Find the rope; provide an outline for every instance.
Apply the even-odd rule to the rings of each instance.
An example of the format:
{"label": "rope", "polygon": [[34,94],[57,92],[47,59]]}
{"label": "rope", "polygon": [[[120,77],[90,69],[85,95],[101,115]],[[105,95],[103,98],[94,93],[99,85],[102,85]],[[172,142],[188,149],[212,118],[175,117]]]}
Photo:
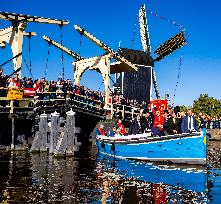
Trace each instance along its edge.
{"label": "rope", "polygon": [[[65,70],[64,65],[64,54],[63,49],[61,53],[62,68],[62,75],[64,81]],[[63,22],[60,26],[59,24],[61,33],[60,37],[61,41],[61,45],[63,46]]]}
{"label": "rope", "polygon": [[101,86],[104,82],[103,83],[103,79],[99,87],[98,92],[100,92]]}
{"label": "rope", "polygon": [[181,70],[182,63],[183,59],[183,52],[180,57],[178,69],[178,72],[177,79],[174,91],[173,100],[172,108],[174,106],[176,93],[178,86],[180,78]]}
{"label": "rope", "polygon": [[79,51],[78,53],[80,57],[81,52],[82,42],[83,37],[83,33],[84,32],[80,33],[81,38],[80,38]]}
{"label": "rope", "polygon": [[171,24],[173,24],[173,25],[178,27],[183,31],[185,31],[185,28],[180,24],[175,21],[168,19],[153,12],[149,10],[147,10],[147,14],[148,13],[152,15],[161,19],[162,20],[164,20]]}
{"label": "rope", "polygon": [[32,71],[31,73],[31,69],[28,65],[26,60],[25,59],[24,55],[23,54],[23,59],[25,63],[26,67],[27,68],[29,72],[31,77],[33,78]]}
{"label": "rope", "polygon": [[48,50],[46,62],[46,66],[44,76],[45,79],[46,77],[48,68],[48,64],[50,52],[51,43],[49,41],[48,43],[48,47],[49,45]]}
{"label": "rope", "polygon": [[139,15],[137,14],[134,26],[134,29],[132,41],[132,50],[134,48],[135,40],[137,28],[138,21]]}
{"label": "rope", "polygon": [[29,43],[28,42],[29,56],[29,65],[30,71],[29,69],[31,76],[32,76],[31,72],[32,74],[32,68],[31,55],[31,35],[28,35]]}
{"label": "rope", "polygon": [[22,52],[18,54],[12,58],[8,60],[2,64],[1,63],[0,67],[2,67],[14,59],[20,56],[21,54],[22,56]]}

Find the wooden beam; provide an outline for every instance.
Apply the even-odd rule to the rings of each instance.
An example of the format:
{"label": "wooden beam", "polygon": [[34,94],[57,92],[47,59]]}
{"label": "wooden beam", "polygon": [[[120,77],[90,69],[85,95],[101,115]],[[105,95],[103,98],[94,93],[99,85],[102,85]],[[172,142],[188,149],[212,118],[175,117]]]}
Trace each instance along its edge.
{"label": "wooden beam", "polygon": [[84,29],[77,25],[74,25],[74,27],[79,33],[83,35],[89,39],[105,51],[112,55],[114,59],[115,59],[121,62],[127,64],[130,68],[131,66],[131,71],[136,71],[139,69],[136,66],[127,60],[122,56],[118,53],[116,52],[101,41],[99,40],[94,36],[88,32],[84,30]]}
{"label": "wooden beam", "polygon": [[50,43],[56,47],[62,50],[66,53],[74,58],[78,61],[83,59],[85,58],[83,58],[79,55],[71,50],[63,46],[59,43],[51,39],[47,36],[44,35],[43,38],[45,40],[49,43]]}
{"label": "wooden beam", "polygon": [[32,22],[41,23],[52,24],[65,25],[69,24],[69,21],[65,20],[55,19],[41,17],[28,15],[14,13],[4,12],[0,12],[0,19],[12,21],[21,22],[19,21],[26,22]]}
{"label": "wooden beam", "polygon": [[37,32],[24,32],[23,35],[29,37],[38,35],[35,33]]}

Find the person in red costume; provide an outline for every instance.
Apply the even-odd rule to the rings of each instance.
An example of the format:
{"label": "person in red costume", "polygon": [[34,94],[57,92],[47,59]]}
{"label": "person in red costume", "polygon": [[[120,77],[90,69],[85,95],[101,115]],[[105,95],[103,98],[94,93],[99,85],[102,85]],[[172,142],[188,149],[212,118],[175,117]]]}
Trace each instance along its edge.
{"label": "person in red costume", "polygon": [[117,126],[118,128],[118,133],[122,135],[126,135],[127,133],[123,124],[122,123],[122,122],[119,118]]}
{"label": "person in red costume", "polygon": [[160,112],[161,111],[157,110],[152,113],[154,113],[154,117],[152,130],[152,134],[154,135],[163,136],[164,134],[164,126],[165,120],[163,116]]}
{"label": "person in red costume", "polygon": [[36,92],[38,93],[42,92],[42,86],[39,79],[35,81],[33,88],[35,88]]}

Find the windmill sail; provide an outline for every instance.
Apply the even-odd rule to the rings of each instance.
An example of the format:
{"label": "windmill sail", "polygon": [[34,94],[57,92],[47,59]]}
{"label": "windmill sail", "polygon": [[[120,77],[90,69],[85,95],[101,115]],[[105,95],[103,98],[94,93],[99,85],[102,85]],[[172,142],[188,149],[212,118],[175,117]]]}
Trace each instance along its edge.
{"label": "windmill sail", "polygon": [[148,29],[147,20],[146,16],[145,5],[142,5],[139,11],[139,17],[140,27],[140,31],[141,41],[143,49],[146,53],[150,54],[151,51],[150,40]]}
{"label": "windmill sail", "polygon": [[[147,21],[146,14],[145,5],[142,5],[139,11],[140,30],[140,34],[142,46],[145,53],[146,52],[149,56],[151,53],[150,38],[149,33]],[[159,93],[159,92],[156,79],[156,75],[154,70],[152,70],[152,79],[149,80],[153,81],[154,86],[157,99],[158,98],[160,98]],[[152,93],[149,94],[152,95]],[[153,69],[152,67],[151,69]]]}
{"label": "windmill sail", "polygon": [[162,44],[154,53],[155,53],[159,56],[153,61],[159,61],[176,50],[187,44],[186,39],[183,32],[181,32],[179,33]]}

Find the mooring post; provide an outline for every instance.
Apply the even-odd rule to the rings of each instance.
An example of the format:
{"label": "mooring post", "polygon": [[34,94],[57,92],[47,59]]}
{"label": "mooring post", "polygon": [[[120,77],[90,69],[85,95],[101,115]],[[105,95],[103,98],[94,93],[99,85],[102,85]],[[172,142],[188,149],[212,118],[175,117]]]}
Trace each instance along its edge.
{"label": "mooring post", "polygon": [[41,150],[39,151],[47,151],[47,134],[48,124],[47,120],[48,118],[47,114],[43,113],[45,114],[41,114],[40,117],[39,126],[39,130],[35,136],[34,141],[33,139],[31,150],[29,151],[34,152]]}
{"label": "mooring post", "polygon": [[74,152],[76,148],[77,143],[75,135],[75,115],[76,113],[71,110],[67,112],[66,123],[67,139],[67,145],[66,156],[73,156],[74,154]]}
{"label": "mooring post", "polygon": [[12,124],[12,137],[11,146],[11,150],[14,150],[15,148],[15,117],[13,114],[11,118]]}
{"label": "mooring post", "polygon": [[49,153],[52,154],[54,153],[58,140],[60,133],[60,114],[55,111],[55,112],[51,114],[51,125],[50,138]]}
{"label": "mooring post", "polygon": [[75,112],[74,112],[71,110],[66,113],[67,114],[65,126],[63,132],[61,132],[60,137],[57,143],[56,148],[54,151],[54,156],[56,157],[60,157],[65,155],[68,157],[74,156],[74,152],[77,151],[78,151],[80,145],[77,141],[76,133],[79,133],[79,131],[75,126]]}
{"label": "mooring post", "polygon": [[40,147],[40,151],[47,151],[47,138],[48,124],[48,120],[47,122],[48,117],[47,114],[44,113],[40,115],[39,130],[39,136],[41,140],[40,141],[41,146]]}

